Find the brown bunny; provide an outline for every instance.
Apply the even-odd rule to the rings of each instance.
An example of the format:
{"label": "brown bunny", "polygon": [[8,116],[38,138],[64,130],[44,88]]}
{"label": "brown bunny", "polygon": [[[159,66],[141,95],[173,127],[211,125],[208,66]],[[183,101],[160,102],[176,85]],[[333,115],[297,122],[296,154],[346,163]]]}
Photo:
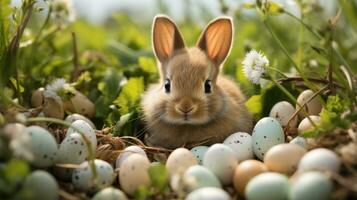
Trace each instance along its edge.
{"label": "brown bunny", "polygon": [[159,15],[154,18],[152,32],[152,42],[154,52],[159,62],[160,75],[161,79],[159,83],[151,85],[143,97],[142,102],[144,117],[149,132],[145,139],[148,145],[166,147],[171,149],[183,146],[191,147],[200,143],[210,144],[221,142],[229,135],[239,131],[250,132],[252,128],[252,117],[244,104],[245,98],[234,82],[218,74],[220,67],[230,51],[233,37],[233,28],[232,19],[228,17],[220,17],[209,23],[201,35],[195,47],[186,48],[182,37],[174,22],[166,16]]}

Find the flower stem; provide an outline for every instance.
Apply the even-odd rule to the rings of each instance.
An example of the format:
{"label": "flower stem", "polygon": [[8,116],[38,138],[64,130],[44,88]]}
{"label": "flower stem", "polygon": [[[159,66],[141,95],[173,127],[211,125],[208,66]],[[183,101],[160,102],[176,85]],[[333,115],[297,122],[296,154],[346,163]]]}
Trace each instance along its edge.
{"label": "flower stem", "polygon": [[68,122],[63,120],[53,118],[41,117],[36,117],[34,118],[28,118],[27,121],[30,122],[49,122],[58,124],[73,128],[76,131],[80,134],[86,145],[86,147],[88,151],[88,157],[89,157],[88,161],[91,167],[91,169],[93,173],[93,180],[95,180],[97,176],[97,172],[94,161],[95,159],[95,153],[94,153],[90,142],[84,132],[75,127],[71,126],[71,123]]}
{"label": "flower stem", "polygon": [[276,72],[285,78],[288,78],[288,76],[286,75],[281,71],[277,68],[273,67],[267,67],[267,68],[272,70]]}

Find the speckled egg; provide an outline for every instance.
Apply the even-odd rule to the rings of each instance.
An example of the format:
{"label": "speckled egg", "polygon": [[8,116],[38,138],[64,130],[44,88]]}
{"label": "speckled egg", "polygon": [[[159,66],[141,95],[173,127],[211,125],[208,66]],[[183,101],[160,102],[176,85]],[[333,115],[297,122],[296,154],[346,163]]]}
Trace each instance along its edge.
{"label": "speckled egg", "polygon": [[298,170],[301,171],[306,171],[315,169],[330,170],[334,172],[338,173],[340,168],[341,162],[340,158],[338,157],[336,153],[328,149],[324,148],[318,148],[310,151],[305,154],[300,161],[298,166]]}
{"label": "speckled egg", "polygon": [[[308,115],[317,115],[321,112],[322,108],[322,105],[319,100],[318,97],[314,97],[310,102],[306,103],[306,106],[304,107]],[[305,90],[298,96],[297,101],[300,105],[302,105],[310,98],[314,95],[314,92],[311,90]],[[301,116],[305,116],[304,112],[300,111],[299,114]],[[300,106],[296,105],[296,109],[300,108],[298,107]]]}
{"label": "speckled egg", "polygon": [[306,149],[298,145],[287,143],[285,144],[279,144],[269,149],[264,158],[264,162],[267,167],[268,167],[269,171],[272,171],[281,173],[286,174],[291,174],[296,171],[298,163],[307,151]]}
{"label": "speckled egg", "polygon": [[[81,120],[77,120],[70,125],[72,126],[68,128],[66,135],[66,137],[73,133],[77,132],[78,134],[78,131],[76,130],[75,129],[77,129],[82,132],[87,138],[91,144],[93,149],[93,151],[95,151],[97,147],[97,139],[96,134],[94,130],[91,126],[91,125],[86,122],[87,121]],[[72,127],[76,128],[74,129]]]}
{"label": "speckled egg", "polygon": [[170,154],[166,162],[166,167],[171,178],[174,174],[178,174],[183,173],[191,166],[199,164],[198,163],[195,156],[194,156],[192,152],[187,149],[183,148],[177,148]]}
{"label": "speckled egg", "polygon": [[[289,102],[285,101],[281,101],[281,102],[276,103],[272,108],[270,112],[269,116],[275,118],[279,121],[281,125],[285,127],[287,124],[289,120],[293,115],[295,111],[295,109]],[[290,123],[290,127],[295,127],[297,124],[298,118],[299,117],[295,116]]]}
{"label": "speckled egg", "polygon": [[141,155],[145,157],[147,157],[147,156],[145,152],[141,147],[135,145],[131,145],[133,146],[126,147],[119,155],[116,160],[116,168],[120,168],[121,165],[125,159],[126,159],[131,155],[136,153]]}
{"label": "speckled egg", "polygon": [[244,196],[244,194],[245,188],[247,184],[251,179],[259,174],[263,173],[268,171],[267,167],[261,162],[257,160],[246,160],[241,163],[236,167],[233,179],[234,186],[237,191],[238,191],[240,195]]}
{"label": "speckled egg", "polygon": [[255,154],[259,159],[263,160],[264,156],[269,149],[274,146],[278,144],[284,143],[285,139],[285,136],[282,127],[278,121],[274,118],[270,117],[265,117],[258,121],[253,130],[252,136],[253,146],[253,150]]}
{"label": "speckled egg", "polygon": [[190,193],[189,193],[185,199],[186,200],[230,200],[231,198],[227,192],[222,189],[214,187],[204,187],[206,188],[201,188]]}
{"label": "speckled egg", "polygon": [[204,167],[199,165],[195,165],[188,168],[185,173],[184,176],[185,183],[188,185],[188,189],[191,191],[201,188],[206,187],[215,187],[220,188],[222,187],[220,182],[218,179],[211,171]]}
{"label": "speckled egg", "polygon": [[121,191],[121,190],[110,187],[106,188],[105,188],[96,193],[92,199],[93,200],[128,200],[128,199],[124,192]]}
{"label": "speckled egg", "polygon": [[267,172],[258,175],[251,179],[247,185],[245,191],[246,199],[251,200],[283,200],[287,199],[289,190],[289,185],[288,178],[285,176],[278,173],[272,172]]}
{"label": "speckled egg", "polygon": [[143,156],[139,154],[134,154],[130,156],[123,162],[119,172],[119,180],[121,187],[127,194],[132,195],[134,194],[137,189],[141,186],[143,186],[147,187],[151,184],[148,172],[148,170],[150,166],[150,162],[147,157]]}
{"label": "speckled egg", "polygon": [[203,166],[212,171],[217,177],[221,182],[224,185],[228,185],[232,183],[232,179],[234,172],[236,166],[237,166],[238,162],[234,153],[232,149],[227,146],[223,144],[214,144],[209,148],[204,157],[203,164]]}
{"label": "speckled egg", "polygon": [[111,185],[113,181],[115,176],[114,171],[111,165],[105,161],[97,159],[95,159],[94,162],[97,174],[97,178],[96,183],[92,181],[93,177],[93,173],[91,169],[91,167],[88,161],[83,162],[80,166],[73,171],[72,178],[72,182],[75,188],[85,191],[93,190],[110,186]]}
{"label": "speckled egg", "polygon": [[250,134],[243,132],[238,132],[236,133],[235,133],[226,138],[223,143],[224,144],[230,147],[233,151],[236,157],[239,162],[250,159],[254,157],[252,142],[252,138]]}
{"label": "speckled egg", "polygon": [[308,146],[307,142],[305,138],[300,136],[298,136],[296,137],[290,141],[291,144],[295,144],[300,146],[306,149],[308,148]]}
{"label": "speckled egg", "polygon": [[[300,134],[306,131],[310,131],[314,130],[314,126],[313,126],[310,121],[307,117],[303,119],[300,123],[298,127],[298,133]],[[321,123],[321,119],[320,116],[316,116],[312,115],[313,116],[309,116],[312,121],[317,125],[320,123]]]}
{"label": "speckled egg", "polygon": [[37,126],[30,126],[25,129],[25,131],[30,135],[31,139],[31,151],[33,155],[34,159],[31,162],[31,164],[37,167],[48,167],[52,165],[54,163],[56,156],[58,150],[57,143],[53,135],[45,129],[41,127]]}
{"label": "speckled egg", "polygon": [[294,200],[326,200],[330,199],[333,187],[333,183],[332,182],[328,177],[327,175],[322,172],[316,171],[312,171],[308,172],[305,172],[301,174],[296,178],[292,181],[291,188],[289,194],[289,199]]}
{"label": "speckled egg", "polygon": [[36,170],[26,177],[23,187],[28,193],[30,196],[29,200],[30,199],[36,199],[53,200],[57,200],[58,198],[59,187],[55,179],[52,175],[45,171],[41,170]]}
{"label": "speckled egg", "polygon": [[80,164],[84,162],[88,156],[88,150],[82,137],[79,133],[74,132],[65,138],[60,145],[59,149],[57,154],[56,163],[76,164]]}
{"label": "speckled egg", "polygon": [[71,114],[66,117],[65,120],[66,121],[70,123],[72,123],[78,120],[82,120],[86,122],[94,129],[96,129],[96,128],[92,121],[86,117],[82,115],[75,113],[73,114]]}
{"label": "speckled egg", "polygon": [[198,163],[198,164],[202,165],[203,163],[203,158],[209,147],[207,146],[197,146],[195,147],[190,150],[196,158]]}

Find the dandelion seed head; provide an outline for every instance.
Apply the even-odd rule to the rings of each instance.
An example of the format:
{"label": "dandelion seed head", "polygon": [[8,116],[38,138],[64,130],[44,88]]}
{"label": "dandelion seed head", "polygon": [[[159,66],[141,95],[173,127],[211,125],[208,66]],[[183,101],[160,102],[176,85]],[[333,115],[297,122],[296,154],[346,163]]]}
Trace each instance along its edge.
{"label": "dandelion seed head", "polygon": [[255,84],[259,84],[260,82],[260,80],[265,71],[266,67],[270,66],[269,65],[269,60],[260,52],[255,51],[257,50],[251,50],[251,51],[247,53],[242,63],[243,65],[243,71],[246,76],[249,80]]}

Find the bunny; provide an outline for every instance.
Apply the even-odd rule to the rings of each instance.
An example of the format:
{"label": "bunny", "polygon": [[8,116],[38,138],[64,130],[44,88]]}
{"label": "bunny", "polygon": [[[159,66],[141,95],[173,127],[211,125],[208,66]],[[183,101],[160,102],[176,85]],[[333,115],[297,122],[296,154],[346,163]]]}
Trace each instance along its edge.
{"label": "bunny", "polygon": [[186,48],[182,36],[174,22],[168,16],[158,15],[154,19],[152,29],[152,43],[154,52],[159,64],[160,78],[159,83],[151,85],[144,94],[141,103],[144,118],[148,131],[144,141],[149,145],[172,149],[183,146],[190,147],[200,144],[210,144],[221,142],[229,135],[240,131],[251,132],[253,123],[251,114],[245,106],[245,97],[233,81],[219,74],[220,67],[229,53],[231,48],[233,37],[233,28],[232,19],[228,17],[220,17],[209,23],[201,35],[195,47]]}

